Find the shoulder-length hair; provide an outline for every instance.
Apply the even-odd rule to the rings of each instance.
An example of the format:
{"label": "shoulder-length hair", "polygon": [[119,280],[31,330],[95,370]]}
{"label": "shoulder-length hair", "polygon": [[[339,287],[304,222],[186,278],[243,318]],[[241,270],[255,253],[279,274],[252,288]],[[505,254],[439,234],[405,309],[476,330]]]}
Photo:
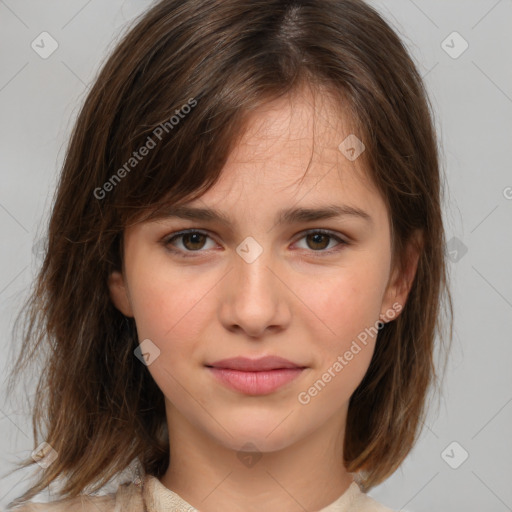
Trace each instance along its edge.
{"label": "shoulder-length hair", "polygon": [[[46,347],[46,356],[33,407],[33,431],[58,452],[58,457],[22,497],[28,500],[60,476],[67,476],[61,496],[74,496],[90,485],[95,491],[137,459],[147,473],[162,476],[169,462],[169,444],[163,395],[145,366],[133,355],[138,342],[133,318],[123,317],[110,300],[106,279],[113,270],[122,268],[122,232],[129,223],[155,218],[165,207],[198,198],[217,182],[225,162],[246,127],[249,114],[268,101],[290,94],[306,83],[315,90],[328,91],[343,110],[348,110],[366,149],[360,157],[386,204],[392,228],[393,264],[405,270],[407,244],[418,229],[423,233],[423,245],[407,303],[398,317],[382,326],[367,374],[350,399],[342,460],[348,471],[359,474],[365,492],[391,475],[411,450],[418,437],[431,384],[440,382],[434,361],[437,334],[443,340],[442,312],[449,313],[450,335],[452,339],[452,301],[448,286],[441,202],[441,176],[433,110],[417,67],[398,35],[373,8],[359,0],[162,0],[141,16],[104,63],[80,110],[67,150],[49,224],[47,251],[32,294],[23,309],[23,346],[16,363],[15,374]],[[29,456],[19,468],[36,463]]]}

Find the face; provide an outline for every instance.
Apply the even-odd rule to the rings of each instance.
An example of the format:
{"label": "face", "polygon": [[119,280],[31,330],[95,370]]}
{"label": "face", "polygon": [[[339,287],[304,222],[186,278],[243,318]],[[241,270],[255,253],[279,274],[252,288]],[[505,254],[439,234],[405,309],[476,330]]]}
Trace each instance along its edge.
{"label": "face", "polygon": [[[165,397],[169,431],[185,423],[221,446],[237,450],[250,441],[262,452],[282,449],[323,428],[344,429],[349,398],[364,377],[373,354],[379,318],[396,318],[406,298],[391,267],[390,223],[385,204],[357,160],[351,161],[337,147],[351,132],[346,118],[338,116],[326,94],[313,97],[304,91],[290,102],[289,98],[268,104],[253,116],[246,134],[224,167],[220,181],[200,198],[185,205],[191,208],[216,209],[226,220],[211,219],[195,220],[172,216],[131,226],[124,233],[124,272],[114,272],[109,281],[112,300],[124,314],[135,318],[140,341],[149,339],[160,352],[147,367]],[[240,356],[252,359],[270,355],[282,357],[303,369],[280,372],[292,378],[276,388],[235,389],[221,380],[209,365],[217,361]],[[318,210],[333,206],[365,212],[314,219],[291,215],[280,218],[280,212],[297,209]]]}

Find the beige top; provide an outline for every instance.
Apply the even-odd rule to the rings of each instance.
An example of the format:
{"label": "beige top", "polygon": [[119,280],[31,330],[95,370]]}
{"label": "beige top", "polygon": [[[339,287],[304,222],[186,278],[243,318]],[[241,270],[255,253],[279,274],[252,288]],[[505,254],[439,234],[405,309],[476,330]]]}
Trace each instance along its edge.
{"label": "beige top", "polygon": [[[30,502],[20,507],[10,509],[14,512],[199,512],[176,493],[165,487],[155,476],[145,475],[142,483],[126,483],[119,486],[117,492],[101,496],[85,496],[63,499],[48,503],[36,503]],[[362,492],[357,483],[353,482],[345,492],[336,500],[317,512],[394,512],[380,504]]]}

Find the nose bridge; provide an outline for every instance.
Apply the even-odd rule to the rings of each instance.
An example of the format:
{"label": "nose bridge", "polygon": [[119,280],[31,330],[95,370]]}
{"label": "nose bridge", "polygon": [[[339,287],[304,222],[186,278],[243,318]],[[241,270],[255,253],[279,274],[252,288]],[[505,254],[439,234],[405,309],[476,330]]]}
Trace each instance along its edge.
{"label": "nose bridge", "polygon": [[282,299],[279,281],[274,274],[276,265],[273,259],[271,249],[262,245],[253,237],[249,236],[240,243],[236,249],[237,257],[233,260],[234,271],[231,275],[230,287],[229,314],[224,320],[231,325],[237,325],[252,335],[257,335],[268,327],[283,323],[284,318],[278,318],[283,309],[281,303]]}
{"label": "nose bridge", "polygon": [[[236,277],[240,286],[237,286],[239,293],[242,286],[248,293],[257,294],[263,294],[267,300],[273,297],[272,289],[275,278],[269,268],[273,267],[272,256],[272,251],[270,247],[263,247],[263,243],[258,242],[254,237],[248,236],[240,243],[236,249],[238,257],[235,261]],[[256,299],[261,297],[254,297]]]}

